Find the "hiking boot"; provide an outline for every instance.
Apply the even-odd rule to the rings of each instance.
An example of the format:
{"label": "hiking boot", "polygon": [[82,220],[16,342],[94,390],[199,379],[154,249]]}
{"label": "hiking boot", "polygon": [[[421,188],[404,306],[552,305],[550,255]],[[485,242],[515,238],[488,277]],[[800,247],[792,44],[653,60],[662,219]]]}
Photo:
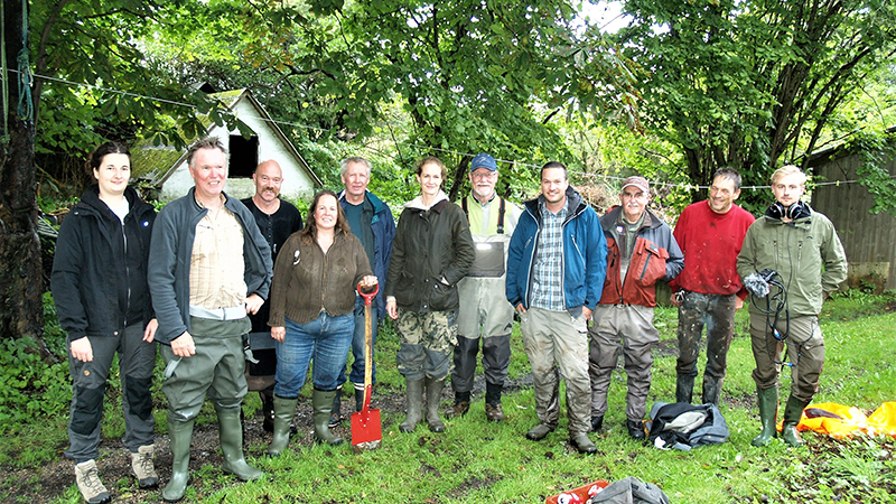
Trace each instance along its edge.
{"label": "hiking boot", "polygon": [[629,434],[632,439],[639,440],[644,440],[646,436],[643,425],[643,422],[639,421],[635,421],[627,420],[626,425]]}
{"label": "hiking boot", "polygon": [[453,409],[450,411],[448,416],[451,418],[459,418],[465,416],[469,410],[470,406],[470,401],[462,401],[454,404]]}
{"label": "hiking boot", "polygon": [[153,488],[159,485],[159,478],[155,470],[153,461],[154,453],[154,445],[140,446],[136,453],[131,453],[131,473],[138,481],[139,488]]}
{"label": "hiking boot", "polygon": [[596,446],[585,433],[580,433],[570,437],[569,440],[570,444],[581,454],[590,455],[596,453]]}
{"label": "hiking boot", "polygon": [[591,421],[591,432],[595,432],[599,431],[602,427],[602,425],[604,417],[603,415],[599,416],[592,416]]}
{"label": "hiking boot", "polygon": [[538,441],[544,439],[547,435],[555,430],[556,428],[543,423],[540,423],[528,431],[525,435],[526,438],[533,441]]}
{"label": "hiking boot", "polygon": [[97,504],[106,503],[111,501],[111,495],[101,481],[98,475],[98,469],[95,460],[92,459],[75,465],[76,483],[83,497],[88,504]]}
{"label": "hiking boot", "polygon": [[506,417],[503,411],[501,403],[498,403],[494,405],[487,403],[485,405],[485,410],[486,416],[488,421],[495,422],[499,422],[503,421]]}

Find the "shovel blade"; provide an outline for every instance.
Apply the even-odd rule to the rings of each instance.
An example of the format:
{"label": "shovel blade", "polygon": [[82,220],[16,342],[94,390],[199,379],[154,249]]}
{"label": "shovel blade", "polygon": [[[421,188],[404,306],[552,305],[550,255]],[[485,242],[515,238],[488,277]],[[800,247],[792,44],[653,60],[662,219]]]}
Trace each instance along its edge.
{"label": "shovel blade", "polygon": [[382,439],[381,422],[380,409],[362,409],[362,411],[356,412],[351,414],[352,446],[366,449],[370,449],[378,447]]}

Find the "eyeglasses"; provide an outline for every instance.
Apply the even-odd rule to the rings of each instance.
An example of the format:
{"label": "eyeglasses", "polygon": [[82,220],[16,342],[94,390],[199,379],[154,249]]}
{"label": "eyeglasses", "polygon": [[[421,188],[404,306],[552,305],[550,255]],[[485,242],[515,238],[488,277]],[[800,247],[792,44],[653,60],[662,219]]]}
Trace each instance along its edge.
{"label": "eyeglasses", "polygon": [[497,177],[497,171],[490,171],[475,173],[477,172],[471,173],[472,179],[491,179]]}

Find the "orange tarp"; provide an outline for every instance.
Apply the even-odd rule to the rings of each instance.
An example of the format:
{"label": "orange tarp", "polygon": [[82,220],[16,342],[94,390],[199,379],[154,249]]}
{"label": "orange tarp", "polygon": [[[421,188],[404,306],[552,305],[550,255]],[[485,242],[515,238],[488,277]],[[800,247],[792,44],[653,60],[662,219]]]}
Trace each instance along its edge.
{"label": "orange tarp", "polygon": [[810,430],[840,439],[852,436],[857,433],[862,433],[870,435],[887,435],[896,437],[896,402],[885,402],[869,417],[860,409],[835,403],[820,403],[808,405],[804,410],[800,422],[797,427],[800,430]]}

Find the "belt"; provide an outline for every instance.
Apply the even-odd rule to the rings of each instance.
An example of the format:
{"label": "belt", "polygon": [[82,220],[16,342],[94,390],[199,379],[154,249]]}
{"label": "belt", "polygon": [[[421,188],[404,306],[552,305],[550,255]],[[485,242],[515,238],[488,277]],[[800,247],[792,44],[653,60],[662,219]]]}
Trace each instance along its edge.
{"label": "belt", "polygon": [[241,306],[230,307],[210,309],[197,306],[190,306],[189,311],[191,316],[199,318],[215,320],[232,320],[241,319],[247,316],[247,313],[245,305]]}

